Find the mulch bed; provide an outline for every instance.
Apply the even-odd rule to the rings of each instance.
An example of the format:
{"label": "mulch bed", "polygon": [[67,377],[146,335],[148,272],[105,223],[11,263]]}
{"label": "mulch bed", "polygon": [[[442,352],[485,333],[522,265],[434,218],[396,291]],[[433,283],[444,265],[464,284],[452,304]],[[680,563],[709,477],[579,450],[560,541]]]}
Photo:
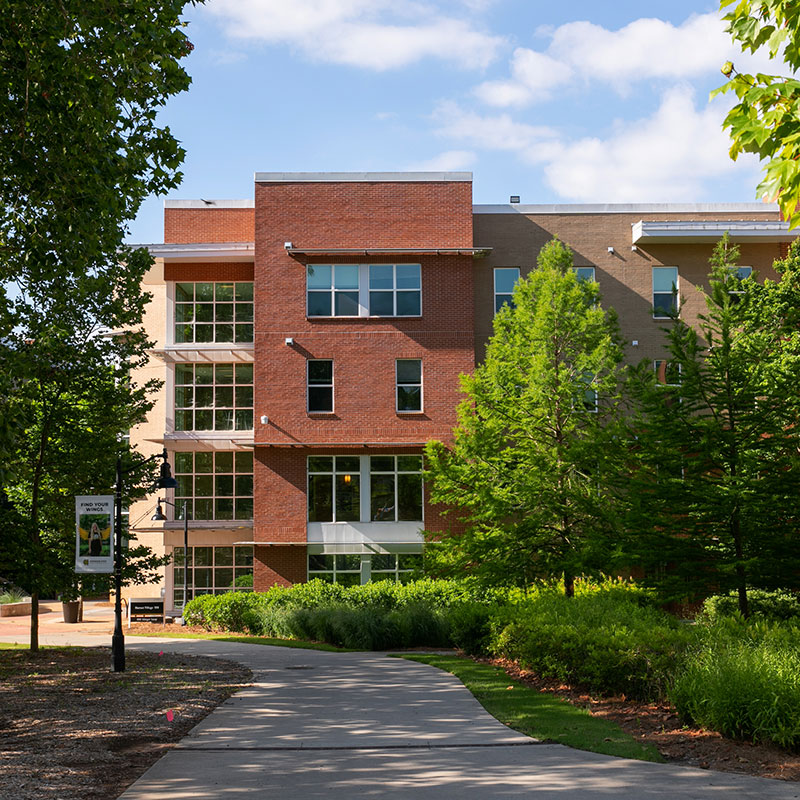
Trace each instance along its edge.
{"label": "mulch bed", "polygon": [[574,687],[541,678],[506,660],[498,659],[490,662],[503,668],[510,677],[540,691],[551,693],[588,710],[594,715],[611,720],[636,739],[653,744],[668,762],[715,770],[790,781],[800,781],[800,756],[769,744],[757,744],[729,739],[717,733],[684,725],[671,705],[664,703],[642,703],[623,697],[600,698]]}
{"label": "mulch bed", "polygon": [[241,665],[217,659],[162,653],[127,652],[126,672],[112,673],[109,648],[47,648],[34,655],[26,650],[0,650],[0,795],[17,800],[112,800],[219,704],[251,681],[251,672]]}

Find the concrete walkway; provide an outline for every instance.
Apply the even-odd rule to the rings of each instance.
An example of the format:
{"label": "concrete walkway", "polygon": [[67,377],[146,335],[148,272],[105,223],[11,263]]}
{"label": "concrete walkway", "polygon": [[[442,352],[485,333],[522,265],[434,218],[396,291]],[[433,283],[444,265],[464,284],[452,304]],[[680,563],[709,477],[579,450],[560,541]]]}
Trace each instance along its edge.
{"label": "concrete walkway", "polygon": [[[244,796],[334,800],[361,797],[476,800],[533,797],[537,800],[615,798],[654,800],[709,800],[736,795],[737,800],[781,800],[800,797],[800,785],[702,770],[619,759],[537,742],[511,730],[489,716],[454,677],[431,667],[372,653],[347,654],[200,640],[127,639],[127,650],[162,650],[223,657],[246,664],[254,671],[254,685],[231,698],[199,724],[122,795],[120,800],[233,800]],[[100,644],[98,637],[79,632],[42,635],[42,644]]]}

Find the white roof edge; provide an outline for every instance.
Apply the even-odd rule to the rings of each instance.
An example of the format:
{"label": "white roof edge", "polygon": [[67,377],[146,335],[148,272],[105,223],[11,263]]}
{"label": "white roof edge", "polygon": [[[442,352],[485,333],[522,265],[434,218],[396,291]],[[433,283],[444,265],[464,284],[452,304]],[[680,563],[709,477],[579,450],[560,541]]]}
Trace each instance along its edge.
{"label": "white roof edge", "polygon": [[473,204],[473,214],[550,214],[669,213],[778,213],[779,209],[777,204],[757,202],[735,202],[731,203],[630,203],[565,204]]}
{"label": "white roof edge", "polygon": [[164,209],[231,209],[254,208],[254,199],[211,199],[207,200],[201,199],[164,199]]}
{"label": "white roof edge", "polygon": [[421,172],[255,172],[254,179],[257,183],[280,182],[432,182],[471,182],[473,177],[472,172]]}

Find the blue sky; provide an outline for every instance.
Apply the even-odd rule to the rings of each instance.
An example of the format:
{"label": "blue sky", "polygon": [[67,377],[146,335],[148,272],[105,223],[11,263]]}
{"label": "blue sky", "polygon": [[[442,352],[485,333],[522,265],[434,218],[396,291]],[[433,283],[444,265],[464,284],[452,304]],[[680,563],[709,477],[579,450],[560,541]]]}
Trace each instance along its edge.
{"label": "blue sky", "polygon": [[[171,198],[252,198],[255,171],[345,171],[472,170],[475,203],[502,203],[517,193],[524,203],[753,201],[759,170],[753,159],[728,160],[728,141],[720,126],[731,99],[708,100],[709,91],[722,83],[721,65],[729,58],[741,69],[780,70],[737,54],[724,31],[715,2],[672,0],[556,3],[539,0],[211,0],[186,12],[194,53],[184,62],[194,81],[189,91],[171,101],[161,117],[187,150],[183,183]],[[151,198],[131,226],[130,242],[161,242],[163,198]]]}

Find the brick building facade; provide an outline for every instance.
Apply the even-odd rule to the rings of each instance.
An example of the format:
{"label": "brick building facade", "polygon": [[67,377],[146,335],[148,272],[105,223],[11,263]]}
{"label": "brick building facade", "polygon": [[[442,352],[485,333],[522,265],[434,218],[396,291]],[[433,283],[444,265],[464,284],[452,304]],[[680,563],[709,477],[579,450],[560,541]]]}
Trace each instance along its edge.
{"label": "brick building facade", "polygon": [[[674,286],[682,299],[681,315],[691,323],[701,309],[695,286],[705,286],[712,246],[726,229],[742,247],[742,262],[762,277],[773,275],[771,266],[791,238],[776,209],[766,205],[620,206],[473,206],[470,173],[256,173],[253,201],[168,201],[165,206],[165,244],[150,246],[156,261],[144,283],[153,296],[146,323],[155,345],[150,364],[138,378],[158,377],[165,383],[147,423],[131,433],[142,452],[167,446],[179,486],[164,497],[173,512],[171,522],[152,524],[153,498],[133,505],[130,518],[140,540],[175,557],[163,580],[168,609],[177,606],[187,579],[190,593],[295,583],[314,576],[349,584],[402,576],[419,565],[423,529],[437,531],[446,523],[428,501],[421,479],[421,453],[426,440],[449,440],[460,395],[458,374],[470,372],[482,357],[495,309],[506,300],[515,279],[534,267],[539,248],[556,235],[573,250],[579,276],[598,280],[604,304],[616,307],[630,360],[662,359],[663,321],[654,310]],[[183,507],[190,513],[188,560],[183,553]]]}

